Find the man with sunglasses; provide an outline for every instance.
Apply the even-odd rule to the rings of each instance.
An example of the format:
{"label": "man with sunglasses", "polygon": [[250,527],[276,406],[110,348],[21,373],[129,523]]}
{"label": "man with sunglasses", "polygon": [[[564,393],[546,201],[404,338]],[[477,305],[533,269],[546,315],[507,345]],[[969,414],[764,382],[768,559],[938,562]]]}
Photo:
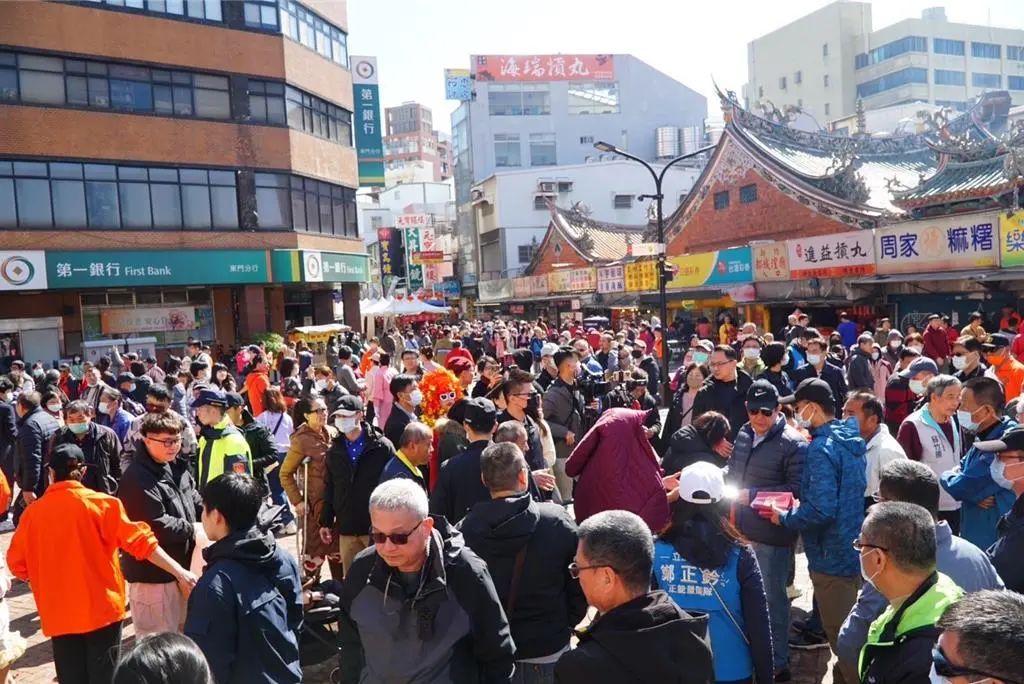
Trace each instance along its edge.
{"label": "man with sunglasses", "polygon": [[354,561],[340,594],[341,682],[506,682],[513,675],[515,651],[508,624],[486,564],[462,543],[461,535],[442,517],[429,517],[427,496],[420,486],[408,479],[396,479],[379,484],[369,499],[370,537],[374,545]]}
{"label": "man with sunglasses", "polygon": [[932,669],[929,679],[936,684],[1020,684],[1024,679],[1024,597],[1017,593],[1002,591],[982,591],[964,597],[949,607],[936,624],[942,631],[932,652]]}
{"label": "man with sunglasses", "polygon": [[[117,494],[131,520],[147,523],[169,555],[182,566],[188,567],[195,544],[195,528],[201,503],[187,462],[179,458],[183,435],[178,417],[169,413],[149,413],[141,418],[140,445],[119,484]],[[138,637],[161,632],[180,632],[184,623],[186,597],[180,592],[174,577],[146,560],[136,560],[132,555],[121,552],[121,568],[128,585],[134,627]]]}
{"label": "man with sunglasses", "polygon": [[860,555],[861,576],[890,602],[890,606],[871,624],[866,642],[860,654],[858,671],[862,682],[926,682],[932,666],[932,648],[940,632],[936,624],[948,607],[956,602],[965,593],[951,579],[936,570],[936,538],[934,520],[931,514],[919,505],[902,502],[884,502],[872,507],[864,521],[859,538],[852,543]]}

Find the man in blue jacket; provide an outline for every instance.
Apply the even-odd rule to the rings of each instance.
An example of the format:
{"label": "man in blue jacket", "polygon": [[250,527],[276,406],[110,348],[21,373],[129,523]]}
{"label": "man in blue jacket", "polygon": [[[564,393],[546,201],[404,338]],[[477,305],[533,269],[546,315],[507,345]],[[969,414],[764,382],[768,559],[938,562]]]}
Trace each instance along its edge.
{"label": "man in blue jacket", "polygon": [[218,684],[296,684],[302,681],[297,633],[302,621],[302,600],[298,566],[293,556],[275,543],[273,536],[260,530],[256,524],[263,493],[258,483],[248,474],[226,473],[211,480],[202,492],[203,507],[202,522],[206,535],[215,543],[204,551],[207,566],[190,597],[184,631],[202,650]]}
{"label": "man in blue jacket", "polygon": [[[836,421],[833,389],[820,378],[807,378],[800,383],[794,395],[782,399],[782,403],[795,403],[797,422],[810,431],[812,438],[805,461],[799,506],[787,512],[776,508],[772,516],[773,523],[802,533],[814,592],[824,629],[834,653],[840,628],[856,599],[861,584],[859,555],[852,545],[859,533],[864,517],[864,493],[866,486],[866,448],[855,419]],[[841,659],[832,673],[835,684],[855,684],[859,681],[856,663]]]}
{"label": "man in blue jacket", "polygon": [[959,535],[984,550],[996,542],[998,522],[1012,507],[1016,499],[1009,482],[994,479],[994,470],[1001,464],[995,453],[1003,449],[1001,440],[1006,432],[1017,424],[1003,414],[1005,404],[1002,386],[993,378],[981,376],[967,380],[961,392],[961,403],[957,416],[961,429],[976,435],[976,440],[955,469],[943,472],[940,477],[941,486],[956,500],[962,502]]}

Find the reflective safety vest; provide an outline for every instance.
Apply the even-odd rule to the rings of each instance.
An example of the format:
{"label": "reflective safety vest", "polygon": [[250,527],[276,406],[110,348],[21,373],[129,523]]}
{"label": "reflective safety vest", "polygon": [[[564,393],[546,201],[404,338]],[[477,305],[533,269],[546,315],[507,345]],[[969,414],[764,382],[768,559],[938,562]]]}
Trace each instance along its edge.
{"label": "reflective safety vest", "polygon": [[247,473],[251,475],[253,471],[250,449],[244,435],[231,422],[230,418],[225,415],[219,423],[211,428],[203,426],[198,442],[197,477],[196,475],[197,486],[201,489],[211,480],[226,472]]}

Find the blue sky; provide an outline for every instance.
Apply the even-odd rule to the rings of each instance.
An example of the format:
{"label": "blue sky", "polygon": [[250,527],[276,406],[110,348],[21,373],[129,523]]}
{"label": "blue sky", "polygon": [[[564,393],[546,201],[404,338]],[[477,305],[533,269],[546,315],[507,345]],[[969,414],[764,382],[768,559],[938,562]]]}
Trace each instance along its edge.
{"label": "blue sky", "polygon": [[[710,117],[719,117],[711,83],[712,74],[722,87],[740,91],[746,77],[746,44],[751,40],[826,4],[820,0],[697,2],[686,0],[517,0],[348,0],[351,54],[377,56],[383,105],[390,106],[414,99],[433,109],[435,127],[446,132],[450,129],[449,115],[456,103],[443,100],[443,70],[447,67],[468,68],[470,54],[630,53],[708,97]],[[1024,0],[929,0],[885,0],[872,3],[873,24],[876,29],[907,17],[917,17],[925,6],[945,5],[949,21],[1024,29]]]}

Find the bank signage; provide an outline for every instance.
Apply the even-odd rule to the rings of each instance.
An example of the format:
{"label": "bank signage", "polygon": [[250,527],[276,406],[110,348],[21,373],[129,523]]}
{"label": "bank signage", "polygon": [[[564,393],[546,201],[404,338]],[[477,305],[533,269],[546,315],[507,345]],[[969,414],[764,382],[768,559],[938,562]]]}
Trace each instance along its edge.
{"label": "bank signage", "polygon": [[173,251],[64,251],[45,252],[45,277],[51,289],[181,285],[200,285],[266,283],[270,281],[266,250],[177,250]]}
{"label": "bank signage", "polygon": [[42,290],[47,289],[47,274],[44,251],[22,250],[20,251],[0,251],[0,291],[19,290]]}

